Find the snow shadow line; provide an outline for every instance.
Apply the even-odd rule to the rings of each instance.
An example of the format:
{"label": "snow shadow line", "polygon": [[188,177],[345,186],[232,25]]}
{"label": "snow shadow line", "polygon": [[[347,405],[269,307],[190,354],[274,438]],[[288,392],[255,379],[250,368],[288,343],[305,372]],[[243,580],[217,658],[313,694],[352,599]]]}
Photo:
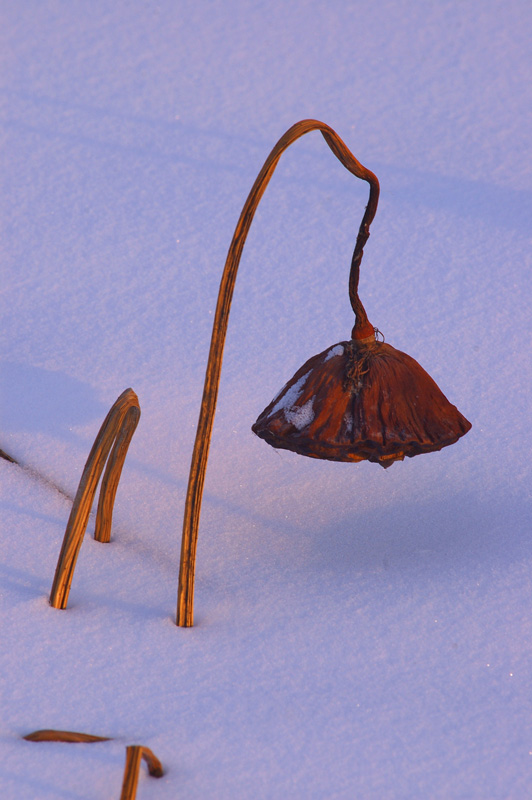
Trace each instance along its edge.
{"label": "snow shadow line", "polygon": [[[179,163],[198,168],[202,172],[229,173],[246,176],[254,174],[258,162],[262,162],[275,142],[264,135],[263,131],[234,134],[220,131],[219,127],[203,127],[187,125],[178,121],[157,120],[107,109],[4,89],[0,93],[14,100],[22,96],[29,105],[85,113],[93,123],[108,119],[110,125],[104,131],[112,130],[117,135],[116,121],[127,122],[135,127],[130,133],[135,139],[135,144],[90,136],[77,115],[78,131],[71,132],[40,125],[30,124],[14,118],[4,120],[2,124],[17,131],[38,134],[47,139],[58,139],[130,156],[134,155],[165,163]],[[417,208],[424,207],[456,213],[461,217],[480,219],[487,225],[501,226],[528,235],[530,217],[532,213],[532,192],[493,184],[486,181],[419,171],[384,162],[375,161],[369,165],[381,180],[385,197],[387,188],[401,192],[401,203]],[[205,139],[205,147],[210,142],[225,145],[225,162],[220,162],[218,148],[214,159],[206,153],[200,158],[190,156],[192,149],[196,151],[200,139]],[[330,191],[335,181],[335,171],[330,170],[331,180],[320,180],[318,169],[311,183],[322,191]],[[308,176],[293,173],[284,178],[294,185],[308,187]],[[391,187],[386,187],[386,177],[391,177],[393,182]],[[303,151],[299,158],[316,158]],[[161,145],[169,135],[168,149]],[[138,126],[147,128],[148,135],[138,130]],[[55,118],[53,124],[60,125],[62,120]],[[187,141],[194,144],[187,152]],[[240,166],[249,161],[249,169]],[[154,131],[164,135],[154,138]],[[72,125],[72,117],[68,116],[68,124]],[[243,158],[243,149],[249,152]]]}

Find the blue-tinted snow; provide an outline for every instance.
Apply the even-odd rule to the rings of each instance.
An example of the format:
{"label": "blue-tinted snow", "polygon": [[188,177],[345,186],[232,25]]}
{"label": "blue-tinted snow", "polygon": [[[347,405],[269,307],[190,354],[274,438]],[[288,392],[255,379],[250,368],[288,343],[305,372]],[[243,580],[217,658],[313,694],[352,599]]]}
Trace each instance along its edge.
{"label": "blue-tinted snow", "polygon": [[[169,771],[160,782],[142,775],[138,797],[241,800],[525,798],[532,784],[532,546],[530,528],[530,363],[532,14],[525,0],[322,2],[310,0],[251,2],[67,3],[4,3],[0,36],[2,123],[1,446],[50,481],[1,461],[2,493],[1,796],[18,800],[119,797],[126,743],[150,745]],[[381,180],[381,202],[363,260],[360,289],[370,319],[393,345],[417,358],[474,426],[455,446],[384,469],[372,464],[333,464],[274,450],[252,435],[249,427],[270,397],[310,356],[348,337],[353,323],[347,292],[348,269],[368,187],[343,169],[316,132],[284,154],[253,222],[235,289],[204,498],[198,551],[195,628],[185,631],[174,626],[181,518],[217,291],[226,253],[241,207],[266,156],[287,127],[306,116],[324,120]],[[109,406],[128,385],[138,393],[142,409],[117,496],[111,545],[84,541],[65,613],[46,604],[70,504],[50,483],[73,495],[94,437]],[[46,726],[114,736],[113,742],[87,746],[26,743],[19,736]]]}

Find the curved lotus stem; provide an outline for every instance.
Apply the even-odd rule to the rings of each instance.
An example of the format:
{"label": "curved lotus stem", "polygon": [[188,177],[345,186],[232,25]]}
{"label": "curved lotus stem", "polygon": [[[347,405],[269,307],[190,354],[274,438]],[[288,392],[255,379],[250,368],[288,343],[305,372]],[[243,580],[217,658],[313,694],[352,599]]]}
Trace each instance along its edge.
{"label": "curved lotus stem", "polygon": [[141,761],[144,757],[147,765],[149,774],[153,777],[161,778],[164,774],[162,764],[150,749],[139,745],[131,745],[126,748],[126,758],[121,795],[120,800],[135,800],[139,775]]}
{"label": "curved lotus stem", "polygon": [[131,439],[137,426],[140,416],[140,409],[137,396],[132,389],[127,389],[119,397],[113,405],[103,423],[88,457],[72,507],[56,569],[49,602],[55,608],[66,609],[67,602],[76,562],[87,525],[96,490],[104,467],[107,460],[107,465],[100,492],[95,529],[95,539],[101,542],[109,542],[114,501],[123,465]]}
{"label": "curved lotus stem", "polygon": [[349,286],[351,304],[356,316],[355,328],[359,338],[374,333],[358,295],[359,268],[363,253],[363,248],[369,236],[369,227],[376,213],[379,193],[379,184],[375,175],[360,164],[334,130],[324,123],[310,119],[295,124],[279,140],[266,160],[249,194],[238,221],[228,253],[221,282],[215,315],[201,408],[190,470],[184,517],[179,580],[177,614],[177,624],[186,627],[193,626],[193,598],[196,549],[203,488],[219,384],[228,319],[237,272],[244,245],[255,211],[282,154],[293,142],[310,131],[319,130],[333,153],[350,172],[370,184],[370,196],[359,230],[353,256]]}

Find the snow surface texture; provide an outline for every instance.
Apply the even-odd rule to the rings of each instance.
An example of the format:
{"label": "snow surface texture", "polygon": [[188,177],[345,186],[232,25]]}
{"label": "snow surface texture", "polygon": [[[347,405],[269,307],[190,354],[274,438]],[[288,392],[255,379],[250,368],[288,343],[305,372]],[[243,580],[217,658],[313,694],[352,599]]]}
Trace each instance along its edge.
{"label": "snow surface texture", "polygon": [[[532,90],[532,14],[528,0],[265,2],[4,2],[0,30],[2,121],[2,353],[0,446],[48,479],[1,461],[1,796],[18,800],[119,797],[126,743],[151,746],[168,771],[158,782],[142,771],[138,798],[276,800],[379,798],[526,798],[532,794],[532,550],[530,516],[530,338]],[[270,449],[249,428],[267,401],[310,356],[349,336],[353,321],[347,294],[348,269],[368,186],[345,171],[316,132],[299,141],[284,155],[262,201],[246,246],[234,296],[200,528],[194,629],[174,626],[181,518],[217,291],[225,256],[244,200],[271,147],[290,125],[309,116],[328,122],[381,181],[382,199],[362,263],[361,294],[371,320],[391,344],[416,358],[474,426],[455,446],[392,466],[333,464]],[[143,412],[118,489],[111,545],[84,540],[66,612],[51,609],[46,601],[71,504],[51,484],[73,494],[96,432],[113,401],[129,385],[137,392]],[[89,745],[27,743],[20,736],[46,726],[115,737],[112,742]]]}

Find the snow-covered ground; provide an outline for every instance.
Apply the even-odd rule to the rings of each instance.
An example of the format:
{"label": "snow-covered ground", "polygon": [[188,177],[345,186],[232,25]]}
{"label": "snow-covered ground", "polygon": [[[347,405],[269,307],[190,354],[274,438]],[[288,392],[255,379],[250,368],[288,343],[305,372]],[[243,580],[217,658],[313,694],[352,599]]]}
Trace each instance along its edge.
{"label": "snow-covered ground", "polygon": [[[242,800],[416,799],[519,800],[532,794],[532,606],[530,346],[532,187],[532,13],[528,0],[213,1],[109,2],[3,1],[0,24],[2,333],[0,445],[26,467],[1,462],[1,727],[0,796],[9,800],[45,800],[119,797],[126,743],[150,746],[168,770],[159,782],[142,773],[137,797]],[[246,246],[234,297],[200,527],[194,629],[174,626],[184,498],[219,280],[231,236],[247,193],[273,144],[292,123],[309,116],[328,123],[381,182],[381,201],[362,265],[361,295],[371,320],[393,345],[416,358],[470,421],[473,429],[453,447],[391,466],[335,464],[275,451],[252,434],[249,426],[308,357],[349,336],[353,320],[346,290],[350,259],[368,187],[345,171],[316,132],[297,142],[283,157],[259,208]],[[66,612],[53,610],[47,600],[71,504],[52,485],[73,496],[96,432],[114,399],[131,385],[143,408],[118,491],[111,545],[84,539]],[[113,742],[87,745],[28,743],[21,736],[42,727],[113,736]]]}

